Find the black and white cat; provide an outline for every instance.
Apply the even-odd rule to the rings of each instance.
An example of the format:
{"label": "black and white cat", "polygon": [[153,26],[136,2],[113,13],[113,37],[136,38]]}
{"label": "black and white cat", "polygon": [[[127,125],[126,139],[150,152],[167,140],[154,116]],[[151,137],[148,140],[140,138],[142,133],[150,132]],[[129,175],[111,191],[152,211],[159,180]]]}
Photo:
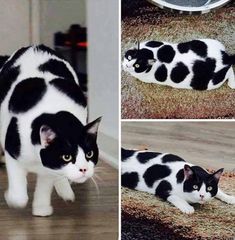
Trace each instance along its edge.
{"label": "black and white cat", "polygon": [[216,40],[210,39],[201,39],[175,44],[166,42],[150,41],[138,43],[138,46],[130,49],[126,51],[123,63],[124,70],[128,72],[136,78],[147,83],[155,83],[163,85],[167,85],[175,88],[179,88],[201,90],[210,90],[218,88],[227,80],[230,88],[235,89],[235,81],[234,72],[232,66],[235,62],[235,55],[230,55],[225,52],[225,48],[223,44]]}
{"label": "black and white cat", "polygon": [[122,186],[141,191],[147,192],[159,197],[164,200],[168,201],[183,212],[189,214],[194,213],[194,208],[188,203],[198,203],[202,204],[210,200],[215,197],[229,204],[235,204],[235,197],[226,194],[218,187],[218,183],[223,170],[222,168],[212,174],[210,174],[202,168],[186,162],[181,158],[172,154],[152,152],[147,151],[127,150],[122,148],[121,153],[122,163],[121,178]]}
{"label": "black and white cat", "polygon": [[100,118],[92,122],[87,124],[87,103],[85,95],[80,88],[76,74],[68,62],[61,58],[52,50],[42,45],[38,46],[24,47],[15,52],[5,63],[0,70],[0,140],[5,153],[5,158],[8,177],[8,189],[5,194],[5,198],[9,206],[14,207],[25,207],[28,201],[27,186],[27,173],[32,172],[37,174],[37,180],[33,203],[33,215],[42,216],[47,216],[52,214],[53,210],[51,203],[51,194],[54,186],[59,196],[66,200],[74,201],[75,197],[69,182],[82,183],[93,176],[95,166],[98,160],[98,149],[96,141],[99,122]]}

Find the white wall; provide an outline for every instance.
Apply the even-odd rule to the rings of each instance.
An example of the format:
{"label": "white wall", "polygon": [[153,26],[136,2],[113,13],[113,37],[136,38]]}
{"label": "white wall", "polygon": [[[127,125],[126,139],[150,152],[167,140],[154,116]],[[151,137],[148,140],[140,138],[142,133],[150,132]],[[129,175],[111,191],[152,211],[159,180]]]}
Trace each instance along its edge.
{"label": "white wall", "polygon": [[58,31],[64,32],[68,30],[71,24],[79,24],[82,26],[86,26],[86,0],[40,0],[40,41],[44,44],[50,47],[53,47],[53,34]]}
{"label": "white wall", "polygon": [[0,55],[10,54],[22,46],[26,46],[30,44],[30,30],[29,32],[30,26],[29,1],[27,0],[0,0]]}
{"label": "white wall", "polygon": [[89,45],[88,52],[88,87],[89,91],[88,93],[90,121],[100,116],[103,116],[100,130],[101,132],[100,139],[101,145],[101,150],[111,156],[117,167],[118,163],[118,121],[119,117],[118,110],[118,86],[119,56],[118,47],[119,41],[118,27],[119,23],[118,18],[118,9],[119,1],[115,0],[87,0],[87,16],[88,38]]}

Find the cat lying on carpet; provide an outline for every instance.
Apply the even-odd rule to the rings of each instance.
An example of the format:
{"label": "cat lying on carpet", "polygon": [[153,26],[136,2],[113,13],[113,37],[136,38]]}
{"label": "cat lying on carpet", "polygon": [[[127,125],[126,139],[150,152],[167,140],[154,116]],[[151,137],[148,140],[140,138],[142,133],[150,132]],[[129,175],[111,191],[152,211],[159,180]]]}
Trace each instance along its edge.
{"label": "cat lying on carpet", "polygon": [[150,41],[138,43],[138,46],[127,50],[123,62],[123,69],[128,72],[136,78],[144,82],[170,86],[175,88],[179,88],[199,90],[210,90],[218,88],[227,80],[230,88],[235,89],[235,81],[234,72],[232,66],[235,62],[235,55],[230,55],[225,52],[225,48],[223,44],[216,40],[210,39],[200,39],[176,44],[166,42]]}
{"label": "cat lying on carpet", "polygon": [[61,58],[52,50],[42,45],[37,46],[25,47],[18,50],[5,62],[0,70],[0,138],[2,147],[5,153],[5,158],[8,177],[8,189],[5,194],[5,199],[10,207],[25,207],[28,201],[27,186],[27,173],[32,172],[37,174],[37,182],[33,202],[33,215],[40,216],[47,216],[52,214],[53,210],[51,203],[51,194],[54,187],[59,196],[65,200],[69,200],[73,201],[75,197],[69,182],[82,183],[93,176],[95,166],[98,160],[98,148],[96,142],[98,126],[100,122],[100,118],[92,122],[87,124],[87,100],[79,85],[77,77],[74,71],[68,62]]}
{"label": "cat lying on carpet", "polygon": [[215,197],[229,204],[235,204],[235,197],[225,194],[218,186],[218,185],[221,174],[222,176],[223,168],[211,174],[206,171],[202,168],[186,162],[181,158],[175,155],[164,153],[151,152],[147,151],[127,150],[122,148],[121,153],[122,162],[121,179],[122,186],[141,191],[147,192],[159,197],[164,200],[166,200],[178,208],[184,213],[190,214],[194,212],[194,208],[188,203],[198,203],[202,204],[210,200]]}

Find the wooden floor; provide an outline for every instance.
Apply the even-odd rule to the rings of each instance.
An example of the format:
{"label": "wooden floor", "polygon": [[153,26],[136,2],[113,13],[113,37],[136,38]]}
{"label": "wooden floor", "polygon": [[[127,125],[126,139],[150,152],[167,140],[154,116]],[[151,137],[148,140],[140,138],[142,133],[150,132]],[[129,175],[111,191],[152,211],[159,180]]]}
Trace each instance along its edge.
{"label": "wooden floor", "polygon": [[183,157],[186,161],[206,167],[215,169],[224,167],[226,171],[231,171],[235,172],[235,122],[130,122],[122,122],[122,146],[129,148],[137,148],[144,145],[150,149],[159,152],[166,152],[175,154]]}
{"label": "wooden floor", "polygon": [[52,216],[44,218],[40,217],[33,217],[31,213],[31,208],[32,194],[34,190],[35,180],[34,176],[29,176],[29,191],[30,201],[26,209],[19,210],[13,209],[9,209],[3,197],[4,192],[7,187],[7,179],[5,169],[0,169],[0,239],[8,240],[47,240],[51,239],[62,240],[68,239],[69,240],[77,239],[82,240],[113,240],[117,239],[118,223],[118,175],[117,171],[106,164],[100,161],[97,166],[103,167],[102,171],[97,174],[103,181],[99,181],[100,195],[98,196],[94,185],[91,180],[85,184],[73,185],[76,197],[76,201],[73,203],[66,203],[62,200],[54,193],[52,203],[53,201],[54,213]]}

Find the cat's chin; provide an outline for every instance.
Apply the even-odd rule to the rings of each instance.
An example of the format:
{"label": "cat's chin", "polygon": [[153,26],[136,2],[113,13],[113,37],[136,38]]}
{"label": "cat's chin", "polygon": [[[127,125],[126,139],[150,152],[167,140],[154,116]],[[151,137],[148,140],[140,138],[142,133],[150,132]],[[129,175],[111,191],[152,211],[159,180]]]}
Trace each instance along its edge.
{"label": "cat's chin", "polygon": [[81,178],[71,179],[72,182],[77,183],[83,183],[89,178],[85,177],[79,177]]}

